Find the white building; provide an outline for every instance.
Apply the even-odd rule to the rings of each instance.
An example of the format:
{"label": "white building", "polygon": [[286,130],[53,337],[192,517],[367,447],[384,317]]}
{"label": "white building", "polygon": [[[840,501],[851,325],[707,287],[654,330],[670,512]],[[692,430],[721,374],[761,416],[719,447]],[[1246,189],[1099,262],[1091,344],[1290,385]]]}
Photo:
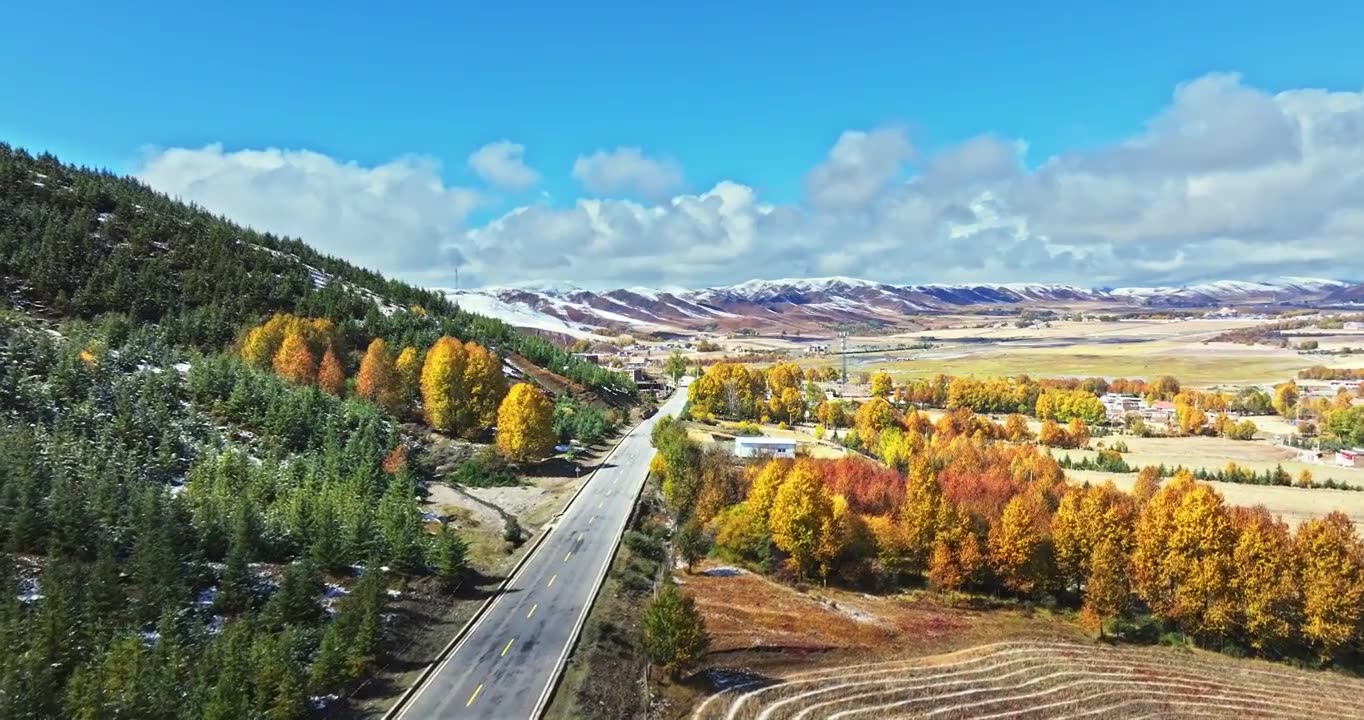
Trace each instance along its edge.
{"label": "white building", "polygon": [[757,437],[737,437],[734,441],[734,455],[743,458],[766,457],[775,457],[794,458],[797,442],[793,439],[777,438],[761,436]]}

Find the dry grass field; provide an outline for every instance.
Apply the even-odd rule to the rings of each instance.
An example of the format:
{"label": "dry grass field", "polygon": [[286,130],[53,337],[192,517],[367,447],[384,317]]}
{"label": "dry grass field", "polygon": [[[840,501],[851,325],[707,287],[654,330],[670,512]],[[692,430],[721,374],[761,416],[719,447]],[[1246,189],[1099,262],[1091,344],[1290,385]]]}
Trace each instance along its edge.
{"label": "dry grass field", "polygon": [[[1244,320],[1128,321],[1111,323],[1060,321],[1024,328],[1001,322],[985,323],[964,319],[953,327],[887,336],[850,339],[850,347],[866,349],[930,339],[938,345],[930,349],[875,352],[849,355],[850,370],[863,371],[887,370],[900,379],[944,374],[986,376],[1010,376],[1022,373],[1038,377],[1152,377],[1171,374],[1190,387],[1276,383],[1285,381],[1301,369],[1314,365],[1345,366],[1353,362],[1350,357],[1309,355],[1265,345],[1204,344],[1224,331],[1255,325],[1260,321]],[[836,361],[835,356],[802,360],[803,364],[826,365]]]}
{"label": "dry grass field", "polygon": [[1154,648],[1114,648],[1092,643],[1003,641],[936,656],[819,668],[777,677],[744,681],[696,707],[691,717],[697,720],[778,720],[868,718],[1018,719],[1127,718],[1364,718],[1364,682],[1317,672],[1300,671],[1255,661],[1235,661],[1206,653]]}
{"label": "dry grass field", "polygon": [[[1322,517],[1334,511],[1342,512],[1352,519],[1358,529],[1364,533],[1364,492],[1353,491],[1209,482],[1225,499],[1228,505],[1251,507],[1262,504],[1271,514],[1279,516],[1293,528],[1311,518]],[[1066,474],[1068,481],[1075,483],[1089,482],[1096,484],[1111,480],[1119,489],[1130,492],[1135,484],[1136,474],[1114,474],[1105,472],[1068,470]]]}
{"label": "dry grass field", "polygon": [[1113,647],[1090,640],[1069,615],[1012,606],[982,610],[946,606],[939,595],[921,592],[885,598],[823,587],[803,592],[742,570],[710,564],[694,575],[676,574],[677,582],[697,601],[713,640],[706,662],[710,688],[698,692],[698,682],[667,687],[662,717],[702,720],[760,720],[834,718],[1133,718],[1137,717],[1364,718],[1364,681],[1257,661],[1232,659],[1207,652],[1155,647]]}
{"label": "dry grass field", "polygon": [[[1102,441],[1120,440],[1128,445],[1130,452],[1124,454],[1125,461],[1132,467],[1163,464],[1169,467],[1182,466],[1189,469],[1218,470],[1233,462],[1241,467],[1260,472],[1281,466],[1296,479],[1302,470],[1309,470],[1316,481],[1323,482],[1328,479],[1353,486],[1364,487],[1364,468],[1346,468],[1331,464],[1299,462],[1296,449],[1264,441],[1240,441],[1211,437],[1158,437],[1146,438],[1124,436],[1120,438],[1099,438],[1091,441],[1091,447]],[[1052,450],[1058,458],[1069,455],[1076,460],[1096,455],[1095,451],[1075,450]]]}

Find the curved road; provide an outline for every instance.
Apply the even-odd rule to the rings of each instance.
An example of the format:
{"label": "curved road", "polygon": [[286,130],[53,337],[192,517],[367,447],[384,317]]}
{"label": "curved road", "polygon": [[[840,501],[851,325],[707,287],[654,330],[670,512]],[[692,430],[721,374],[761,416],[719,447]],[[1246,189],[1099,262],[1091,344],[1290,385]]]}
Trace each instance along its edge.
{"label": "curved road", "polygon": [[548,535],[477,622],[395,716],[404,720],[444,718],[530,719],[542,712],[577,629],[583,622],[645,480],[652,455],[650,433],[657,418],[679,412],[687,397],[684,386],[659,408],[657,413],[631,430],[588,479],[579,495],[555,522]]}

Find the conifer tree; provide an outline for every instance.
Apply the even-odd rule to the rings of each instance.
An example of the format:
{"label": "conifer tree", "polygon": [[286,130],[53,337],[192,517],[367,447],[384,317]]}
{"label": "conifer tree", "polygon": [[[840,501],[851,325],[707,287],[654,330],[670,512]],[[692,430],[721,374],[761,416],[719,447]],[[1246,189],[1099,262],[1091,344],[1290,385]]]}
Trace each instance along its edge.
{"label": "conifer tree", "polygon": [[324,354],[318,370],[318,385],[320,389],[334,396],[342,396],[345,385],[345,377],[344,370],[332,347],[329,346]]}
{"label": "conifer tree", "polygon": [[459,584],[468,569],[467,545],[455,530],[447,524],[442,524],[432,548],[432,563],[437,575],[448,588],[453,588]]}
{"label": "conifer tree", "polygon": [[403,470],[389,479],[388,487],[380,501],[378,516],[378,526],[385,548],[384,558],[387,564],[403,571],[414,571],[421,567],[423,534],[416,496],[415,484],[411,475]]}
{"label": "conifer tree", "polygon": [[385,341],[381,338],[376,338],[370,344],[361,362],[356,382],[356,391],[358,395],[371,401],[388,411],[395,412],[399,409],[400,392],[391,354]]}
{"label": "conifer tree", "polygon": [[273,359],[273,366],[276,373],[290,382],[300,385],[312,384],[316,375],[316,363],[313,355],[302,335],[297,333],[291,333],[285,337]]}
{"label": "conifer tree", "polygon": [[709,647],[710,641],[703,619],[696,608],[694,599],[682,593],[671,583],[666,583],[646,608],[643,621],[643,644],[646,654],[654,665],[661,667],[670,677],[676,678],[699,662]]}

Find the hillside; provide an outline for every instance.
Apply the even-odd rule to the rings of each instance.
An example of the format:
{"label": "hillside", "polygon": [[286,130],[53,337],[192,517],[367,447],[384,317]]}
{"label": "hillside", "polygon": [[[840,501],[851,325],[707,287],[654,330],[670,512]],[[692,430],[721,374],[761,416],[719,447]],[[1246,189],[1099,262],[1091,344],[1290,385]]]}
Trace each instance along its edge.
{"label": "hillside", "polygon": [[92,318],[110,312],[125,313],[131,322],[161,324],[173,344],[202,349],[221,349],[233,341],[243,325],[278,311],[335,321],[351,347],[378,335],[395,344],[429,343],[443,334],[514,352],[592,388],[613,393],[629,392],[633,386],[624,376],[581,361],[543,339],[524,334],[499,320],[463,311],[440,293],[421,289],[322,254],[300,241],[258,233],[159,194],[133,179],[68,166],[49,155],[35,157],[0,142],[0,289],[13,307],[41,317]]}
{"label": "hillside", "polygon": [[472,598],[522,538],[497,528],[497,558],[487,559],[471,521],[428,511],[423,502],[437,482],[470,485],[519,482],[518,471],[489,446],[510,375],[527,377],[557,392],[551,418],[537,417],[540,442],[599,443],[617,417],[581,401],[594,396],[619,407],[634,401],[633,383],[497,320],[462,311],[442,297],[318,253],[302,242],[258,234],[155,193],[135,181],[76,168],[0,145],[0,285],[8,307],[0,307],[0,645],[0,718],[300,718],[319,714],[358,692],[383,693],[377,673],[402,665],[420,632]]}
{"label": "hillside", "polygon": [[1177,287],[1094,289],[1065,285],[1025,284],[939,285],[895,285],[842,277],[807,279],[755,280],[735,285],[700,289],[670,289],[628,288],[597,292],[572,287],[532,285],[444,292],[456,303],[501,318],[512,325],[585,337],[595,328],[626,330],[636,328],[652,332],[686,332],[699,330],[768,329],[806,330],[844,324],[898,327],[911,325],[915,316],[979,310],[1084,305],[1115,310],[1151,308],[1206,308],[1317,303],[1350,303],[1364,286],[1329,280],[1285,278],[1272,282],[1227,281]]}

